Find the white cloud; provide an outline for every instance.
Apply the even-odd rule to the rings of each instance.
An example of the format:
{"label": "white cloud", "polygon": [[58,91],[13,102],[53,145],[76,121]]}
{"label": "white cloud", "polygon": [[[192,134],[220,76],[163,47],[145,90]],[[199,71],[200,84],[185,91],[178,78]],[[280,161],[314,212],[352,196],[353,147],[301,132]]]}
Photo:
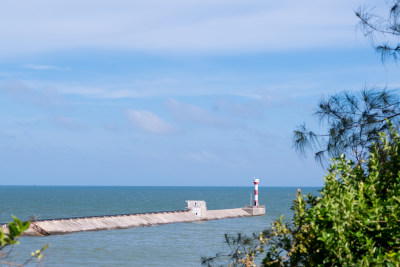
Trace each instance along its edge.
{"label": "white cloud", "polygon": [[126,113],[131,123],[137,128],[144,131],[159,134],[167,134],[171,133],[176,132],[176,128],[169,123],[159,117],[155,114],[149,111],[145,110],[127,110]]}
{"label": "white cloud", "polygon": [[47,65],[28,64],[27,64],[25,64],[21,66],[23,68],[35,70],[69,70],[69,68],[62,68],[57,66]]}
{"label": "white cloud", "polygon": [[[165,95],[178,94],[182,93],[182,90],[176,89],[168,89],[177,82],[171,79],[156,79],[152,80],[136,80],[128,82],[116,84],[109,84],[96,86],[76,85],[57,83],[53,84],[61,94],[67,94],[78,95],[90,98],[107,99],[137,98],[150,97]],[[158,88],[163,88],[162,92]]]}
{"label": "white cloud", "polygon": [[131,49],[166,51],[231,52],[240,51],[251,52],[260,51],[295,50],[307,48],[324,47],[351,46],[355,44],[354,27],[357,21],[352,11],[364,2],[359,0],[315,1],[311,0],[289,1],[256,0],[251,2],[242,0],[201,1],[187,0],[173,0],[167,1],[159,0],[137,1],[117,0],[113,1],[47,0],[2,1],[0,15],[2,19],[0,26],[0,34],[2,41],[0,56],[50,52],[68,49],[84,48]]}
{"label": "white cloud", "polygon": [[[262,95],[259,94],[258,89],[251,89],[247,87],[244,89],[234,89],[230,86],[219,87],[217,86],[214,87],[202,85],[192,85],[189,90],[187,85],[194,82],[184,77],[179,81],[175,79],[161,79],[156,78],[153,80],[138,80],[121,83],[107,83],[105,82],[100,85],[79,85],[67,83],[62,83],[31,81],[25,81],[25,83],[35,87],[50,85],[57,90],[60,94],[71,95],[76,95],[88,98],[99,99],[114,99],[137,98],[143,98],[158,97],[162,96],[166,97],[179,96],[205,96],[228,95],[254,99],[262,99]],[[255,93],[250,92],[255,91]]]}

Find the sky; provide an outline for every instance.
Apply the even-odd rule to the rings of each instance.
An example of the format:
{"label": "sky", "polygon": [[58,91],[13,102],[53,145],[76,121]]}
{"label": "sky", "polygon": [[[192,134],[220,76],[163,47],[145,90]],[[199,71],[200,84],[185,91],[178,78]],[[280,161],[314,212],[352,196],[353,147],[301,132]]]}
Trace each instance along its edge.
{"label": "sky", "polygon": [[0,6],[0,185],[110,185],[133,186],[251,186],[253,177],[260,177],[260,186],[321,186],[326,170],[316,163],[311,155],[304,159],[297,155],[292,144],[292,133],[296,126],[304,123],[322,132],[312,115],[320,99],[345,90],[356,91],[366,87],[385,87],[396,90],[400,85],[399,66],[389,62],[384,64],[356,26],[358,21],[354,13],[366,1],[346,0],[294,1],[246,0],[149,0],[145,1],[123,0],[58,0],[2,0]]}

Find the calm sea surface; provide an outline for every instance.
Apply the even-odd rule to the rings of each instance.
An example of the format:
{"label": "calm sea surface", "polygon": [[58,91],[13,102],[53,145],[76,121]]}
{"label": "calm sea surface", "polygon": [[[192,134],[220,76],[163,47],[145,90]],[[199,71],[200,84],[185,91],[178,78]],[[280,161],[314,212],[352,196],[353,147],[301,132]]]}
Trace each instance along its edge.
{"label": "calm sea surface", "polygon": [[[22,262],[29,257],[31,251],[41,248],[45,243],[50,243],[50,247],[46,250],[44,266],[200,266],[200,256],[209,256],[221,251],[227,251],[223,243],[224,233],[247,233],[258,232],[268,227],[273,220],[283,214],[287,217],[292,215],[291,207],[297,187],[260,187],[259,200],[261,205],[266,205],[266,216],[230,219],[193,223],[181,223],[107,231],[84,232],[65,235],[42,237],[24,237],[20,239],[21,244],[14,248],[10,260]],[[184,200],[205,200],[209,209],[219,209],[243,207],[249,204],[253,187],[63,187],[41,186],[0,186],[0,222],[9,222],[12,214],[25,220],[34,215],[39,219],[120,214],[156,211],[183,210],[186,204]],[[303,193],[318,194],[319,188],[301,188]]]}

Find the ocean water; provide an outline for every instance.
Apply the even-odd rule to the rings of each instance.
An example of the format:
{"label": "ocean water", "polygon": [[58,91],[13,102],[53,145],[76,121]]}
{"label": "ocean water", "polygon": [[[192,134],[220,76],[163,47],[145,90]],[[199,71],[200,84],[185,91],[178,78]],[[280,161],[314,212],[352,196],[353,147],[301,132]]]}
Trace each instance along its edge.
{"label": "ocean water", "polygon": [[[266,205],[266,216],[228,219],[191,223],[179,223],[117,230],[75,233],[71,234],[42,237],[22,237],[8,259],[20,263],[29,257],[31,251],[41,248],[44,244],[51,243],[45,253],[44,266],[201,266],[200,256],[211,256],[217,252],[228,251],[223,242],[225,233],[239,233],[250,234],[268,228],[272,221],[282,215],[290,219],[292,212],[291,207],[297,187],[259,187],[259,205]],[[205,200],[209,209],[221,209],[242,207],[249,204],[254,187],[121,187],[17,186],[0,186],[0,222],[10,222],[12,214],[25,221],[32,215],[39,219],[73,217],[178,210],[185,210],[185,200]],[[301,188],[304,194],[309,193],[318,194],[319,188]]]}

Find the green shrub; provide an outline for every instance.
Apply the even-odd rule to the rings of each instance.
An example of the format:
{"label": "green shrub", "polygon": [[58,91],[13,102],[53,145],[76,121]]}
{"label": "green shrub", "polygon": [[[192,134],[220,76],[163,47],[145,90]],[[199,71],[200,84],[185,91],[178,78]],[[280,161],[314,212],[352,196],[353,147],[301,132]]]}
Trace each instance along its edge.
{"label": "green shrub", "polygon": [[[367,165],[353,163],[342,156],[336,159],[325,177],[325,184],[321,191],[321,197],[317,198],[311,196],[303,197],[300,190],[294,203],[294,216],[292,225],[284,224],[281,219],[274,223],[269,235],[267,254],[263,261],[264,266],[296,266],[300,265],[311,266],[378,266],[399,266],[400,262],[400,139],[398,133],[392,130],[389,135],[381,134],[381,142],[371,149],[371,156],[368,160]],[[277,238],[281,242],[276,242]]]}
{"label": "green shrub", "polygon": [[43,252],[49,245],[48,243],[39,250],[32,252],[30,256],[24,263],[20,264],[15,263],[6,261],[6,260],[9,255],[10,251],[7,253],[2,252],[3,249],[9,246],[19,244],[18,240],[25,230],[26,231],[30,225],[30,221],[24,222],[13,216],[14,221],[8,224],[7,232],[0,228],[0,265],[17,266],[23,266],[35,259],[39,262],[43,256]]}
{"label": "green shrub", "polygon": [[215,257],[203,258],[202,263],[209,266],[217,264],[217,260],[228,260],[232,266],[253,266],[258,257],[264,257],[262,262],[264,266],[400,266],[400,137],[392,128],[387,136],[382,133],[380,141],[371,148],[371,154],[367,162],[355,164],[342,156],[334,160],[324,179],[325,183],[321,191],[321,197],[316,197],[311,195],[303,196],[299,189],[293,206],[294,216],[290,223],[285,223],[282,216],[276,220],[269,229],[252,238],[241,236],[226,236],[226,243],[230,249],[230,253],[218,253]]}

